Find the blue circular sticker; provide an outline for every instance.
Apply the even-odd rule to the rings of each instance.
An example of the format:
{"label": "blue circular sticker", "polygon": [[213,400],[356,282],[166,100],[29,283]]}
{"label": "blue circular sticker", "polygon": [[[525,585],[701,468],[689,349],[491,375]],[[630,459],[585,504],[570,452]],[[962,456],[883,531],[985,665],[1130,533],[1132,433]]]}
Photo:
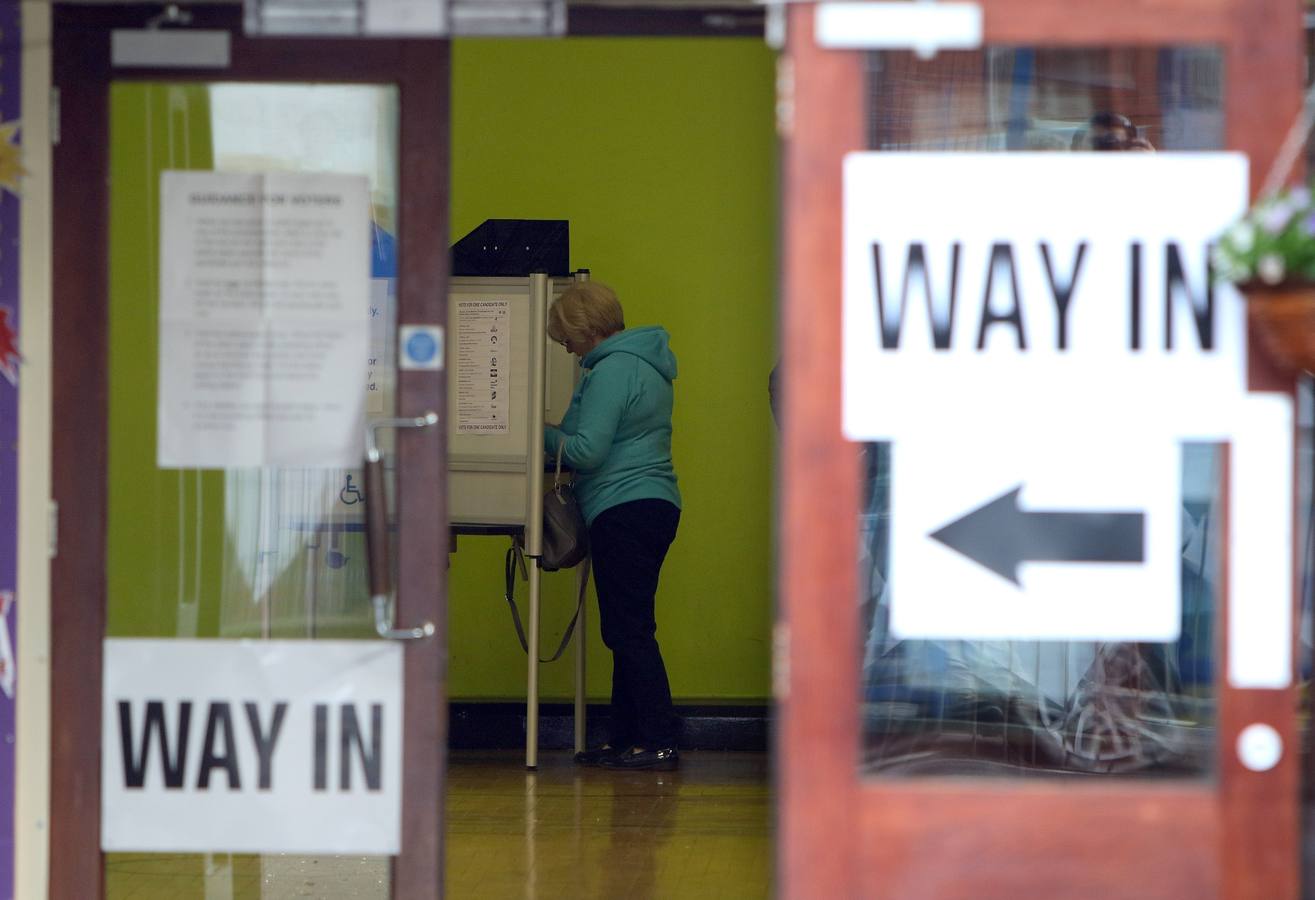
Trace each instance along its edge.
{"label": "blue circular sticker", "polygon": [[428,363],[433,360],[437,351],[437,343],[429,333],[423,332],[416,332],[409,337],[406,343],[406,351],[409,358],[415,362],[421,364]]}

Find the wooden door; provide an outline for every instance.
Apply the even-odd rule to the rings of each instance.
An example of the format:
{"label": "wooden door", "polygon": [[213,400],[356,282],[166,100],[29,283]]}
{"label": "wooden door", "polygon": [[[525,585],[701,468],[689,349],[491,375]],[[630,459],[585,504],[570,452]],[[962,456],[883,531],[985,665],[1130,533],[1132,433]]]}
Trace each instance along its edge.
{"label": "wooden door", "polygon": [[[1297,689],[1238,689],[1227,683],[1225,579],[1210,596],[1215,624],[1209,638],[1212,759],[1182,778],[1145,771],[1037,778],[1037,759],[1003,759],[1006,777],[983,777],[982,767],[959,766],[950,777],[910,767],[899,772],[870,764],[871,730],[859,714],[889,718],[896,705],[917,709],[909,695],[870,697],[860,676],[872,620],[862,618],[871,562],[866,503],[880,505],[884,470],[879,451],[846,442],[841,434],[842,158],[847,152],[883,146],[931,147],[946,132],[917,119],[918,103],[931,102],[948,121],[971,113],[971,100],[949,102],[955,70],[975,85],[989,79],[990,48],[1028,48],[1033,67],[1041,56],[1085,49],[1102,62],[1083,111],[1069,110],[1071,124],[1085,124],[1086,113],[1135,101],[1139,79],[1164,77],[1153,48],[1201,47],[1221,73],[1217,149],[1240,150],[1250,157],[1251,191],[1258,190],[1302,104],[1302,5],[1284,0],[1045,3],[984,1],[984,50],[925,61],[906,53],[869,57],[860,51],[820,49],[813,36],[817,3],[791,4],[780,81],[779,124],[785,144],[782,334],[785,394],[781,489],[779,611],[776,675],[781,722],[775,749],[780,780],[779,880],[781,894],[790,897],[1296,897],[1299,880]],[[1234,748],[1248,723],[1270,724],[1288,749],[1275,767],[1260,773],[1243,767]],[[1291,392],[1294,385],[1252,353],[1250,389]],[[1166,113],[1152,102],[1141,106],[1137,124],[1163,125]],[[1227,447],[1219,447],[1217,497],[1226,495]],[[968,740],[989,738],[986,727],[975,727]],[[1004,127],[999,149],[1013,140]]]}
{"label": "wooden door", "polygon": [[[280,567],[259,592],[246,588],[250,635],[216,627],[218,589],[235,526],[223,498],[243,474],[179,472],[179,494],[133,525],[121,516],[125,491],[163,494],[149,438],[137,470],[130,463],[141,430],[117,417],[140,401],[147,432],[154,431],[153,390],[136,397],[120,376],[135,355],[117,340],[135,329],[151,334],[159,236],[150,231],[159,168],[216,169],[216,90],[233,87],[267,96],[286,89],[344,88],[354,98],[366,91],[371,119],[379,129],[389,184],[375,184],[374,252],[375,279],[389,281],[389,325],[443,326],[447,275],[448,43],[434,40],[269,39],[243,36],[241,7],[188,5],[189,27],[225,31],[232,41],[228,66],[112,67],[111,29],[141,29],[159,8],[59,6],[54,11],[54,85],[57,92],[54,209],[55,418],[77,426],[55,428],[54,493],[64,522],[59,553],[52,563],[53,618],[51,896],[83,898],[105,896],[107,857],[101,853],[101,725],[102,641],[108,636],[363,638],[376,640],[368,595],[360,583],[343,595],[339,619],[331,622],[312,600],[281,625],[270,585],[304,567],[314,597],[314,579],[347,574],[365,558],[360,525],[315,510],[294,536],[298,562]],[[397,624],[439,623],[435,635],[408,642],[402,660],[404,690],[400,854],[367,862],[377,874],[367,891],[381,896],[436,897],[442,893],[442,794],[446,749],[444,452],[441,427],[398,435],[396,457]],[[143,617],[111,576],[113,548],[159,541],[162,526],[185,551],[145,552],[164,568],[178,566],[177,590],[197,592],[188,603],[160,594]],[[446,393],[442,368],[401,367],[386,374],[395,407],[373,415],[416,417],[442,410]],[[322,105],[317,118],[303,115],[295,100],[280,108],[329,142],[354,112]],[[232,862],[224,883],[260,889],[262,857]],[[178,892],[206,891],[204,869],[195,856],[180,855]],[[328,503],[359,501],[360,474],[324,494]],[[239,115],[228,136],[247,141],[260,127]],[[140,251],[111,261],[111,245],[126,239]],[[147,197],[135,213],[124,197],[135,183]],[[176,526],[151,518],[173,502],[177,507]],[[143,280],[138,296],[123,300],[125,278]],[[143,145],[168,159],[135,159],[131,148]],[[139,351],[152,384],[155,353]],[[131,133],[134,107],[143,111],[140,135]],[[311,160],[306,170],[327,171],[322,160]],[[269,139],[264,145],[276,156],[285,150]]]}

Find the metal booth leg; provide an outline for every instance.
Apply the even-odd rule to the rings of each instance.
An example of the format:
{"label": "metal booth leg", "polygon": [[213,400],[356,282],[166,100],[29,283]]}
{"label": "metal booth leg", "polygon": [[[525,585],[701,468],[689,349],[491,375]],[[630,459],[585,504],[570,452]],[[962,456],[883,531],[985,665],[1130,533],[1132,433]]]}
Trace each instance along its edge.
{"label": "metal booth leg", "polygon": [[[586,653],[587,649],[586,632],[587,603],[581,603],[576,624],[575,639],[575,686],[574,719],[574,744],[576,753],[586,750],[586,702],[585,697]],[[588,559],[575,567],[576,583],[576,593],[578,598],[584,588],[584,581],[588,576]]]}
{"label": "metal booth leg", "polygon": [[526,637],[528,659],[526,717],[526,768],[537,769],[537,756],[539,713],[539,694],[538,685],[539,663],[541,571],[535,559],[529,566],[529,618]]}

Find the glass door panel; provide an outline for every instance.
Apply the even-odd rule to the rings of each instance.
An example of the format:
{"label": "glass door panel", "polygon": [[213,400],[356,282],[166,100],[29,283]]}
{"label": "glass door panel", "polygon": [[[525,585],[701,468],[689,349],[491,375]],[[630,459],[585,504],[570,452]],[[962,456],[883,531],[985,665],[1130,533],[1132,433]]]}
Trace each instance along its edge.
{"label": "glass door panel", "polygon": [[[375,624],[367,584],[362,476],[358,469],[266,467],[166,469],[156,467],[157,388],[171,373],[159,371],[160,176],[168,170],[353,174],[367,178],[370,192],[370,259],[369,378],[360,386],[368,418],[391,416],[397,379],[393,351],[395,338],[398,91],[391,85],[118,82],[110,90],[111,150],[109,462],[107,637],[291,639],[374,638]],[[107,896],[237,898],[304,896],[388,897],[391,891],[389,858],[138,854],[106,854]]]}
{"label": "glass door panel", "polygon": [[[1222,453],[1217,445],[1184,443],[1181,448],[1180,637],[1170,643],[1112,642],[900,640],[890,633],[888,577],[901,563],[890,555],[891,445],[873,443],[863,446],[859,554],[861,661],[860,771],[870,776],[971,775],[1024,777],[1040,775],[1209,776],[1215,768],[1217,614],[1221,555]],[[1000,48],[939,54],[928,61],[908,52],[876,52],[866,55],[866,138],[869,151],[1086,153],[1219,150],[1223,145],[1223,57],[1215,48],[1176,48],[1054,49]],[[1111,211],[1135,221],[1139,198],[1112,196]],[[1073,217],[1108,215],[1110,210],[1073,209]]]}

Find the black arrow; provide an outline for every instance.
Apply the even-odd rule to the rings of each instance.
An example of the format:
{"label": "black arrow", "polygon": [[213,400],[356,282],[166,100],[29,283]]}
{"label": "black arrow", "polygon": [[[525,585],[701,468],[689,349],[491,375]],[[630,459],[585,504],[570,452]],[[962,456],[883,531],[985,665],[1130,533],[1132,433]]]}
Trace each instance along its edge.
{"label": "black arrow", "polygon": [[1019,506],[1020,485],[930,534],[932,538],[1018,585],[1017,568],[1022,561],[1136,563],[1144,562],[1144,514],[1139,512],[1022,511]]}

